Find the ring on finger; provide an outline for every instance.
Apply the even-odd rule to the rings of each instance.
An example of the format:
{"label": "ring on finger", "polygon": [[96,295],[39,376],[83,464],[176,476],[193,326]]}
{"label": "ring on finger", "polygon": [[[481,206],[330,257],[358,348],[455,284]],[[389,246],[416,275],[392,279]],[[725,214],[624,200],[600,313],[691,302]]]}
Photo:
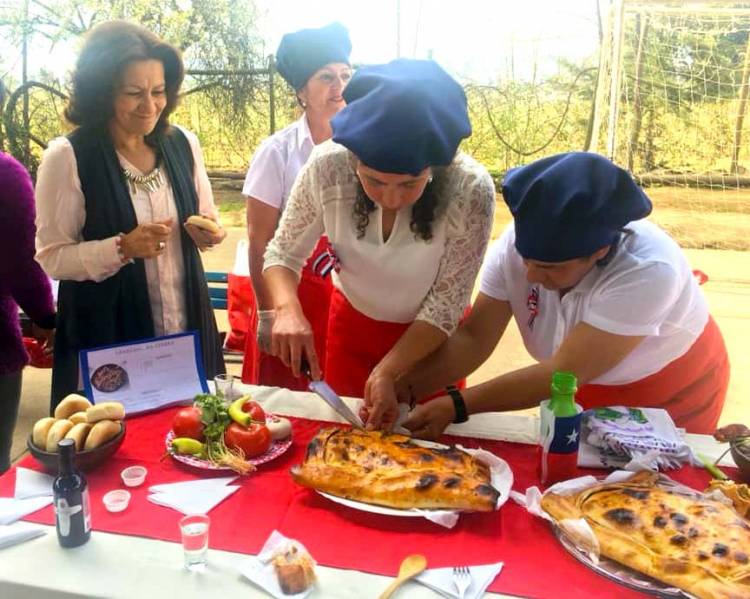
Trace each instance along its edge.
{"label": "ring on finger", "polygon": [[166,245],[164,241],[159,241],[157,245],[157,251],[161,251],[165,249]]}

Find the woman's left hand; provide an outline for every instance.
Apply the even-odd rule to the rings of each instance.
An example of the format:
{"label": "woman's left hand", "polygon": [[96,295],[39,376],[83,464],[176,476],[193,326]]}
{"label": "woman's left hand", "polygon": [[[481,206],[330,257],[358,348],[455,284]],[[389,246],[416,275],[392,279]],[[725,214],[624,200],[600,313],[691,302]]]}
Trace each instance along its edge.
{"label": "woman's left hand", "polygon": [[364,404],[360,414],[368,430],[392,428],[398,415],[396,384],[395,378],[389,374],[380,372],[376,367],[370,375],[365,385],[364,392]]}
{"label": "woman's left hand", "polygon": [[455,410],[452,399],[448,396],[442,396],[418,405],[411,412],[409,416],[402,424],[402,426],[412,431],[413,436],[424,439],[435,440],[441,435],[448,425],[452,423],[455,418]]}
{"label": "woman's left hand", "polygon": [[221,242],[226,238],[227,234],[226,230],[221,227],[217,233],[213,233],[205,229],[203,229],[195,225],[186,223],[184,226],[186,230],[200,251],[204,251],[210,249]]}

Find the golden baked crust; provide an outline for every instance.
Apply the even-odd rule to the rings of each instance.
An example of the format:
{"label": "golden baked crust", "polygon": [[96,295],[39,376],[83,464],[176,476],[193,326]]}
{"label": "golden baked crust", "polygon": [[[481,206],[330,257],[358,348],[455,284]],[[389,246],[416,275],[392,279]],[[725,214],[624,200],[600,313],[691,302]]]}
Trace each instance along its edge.
{"label": "golden baked crust", "polygon": [[647,575],[706,599],[723,598],[737,599],[750,597],[750,525],[730,507],[714,501],[688,497],[657,486],[658,473],[640,472],[624,483],[599,484],[572,495],[544,494],[541,507],[558,522],[570,518],[585,518],[598,538],[601,554]]}
{"label": "golden baked crust", "polygon": [[709,485],[706,491],[718,490],[722,492],[725,496],[731,500],[737,512],[745,518],[750,519],[750,486],[732,481],[728,481],[712,480]]}
{"label": "golden baked crust", "polygon": [[455,509],[479,511],[493,511],[499,494],[490,484],[490,474],[488,466],[455,447],[442,449],[424,448],[413,443],[409,437],[377,431],[364,431],[352,429],[324,428],[308,444],[305,461],[291,470],[294,480],[304,486],[345,498],[394,508]]}

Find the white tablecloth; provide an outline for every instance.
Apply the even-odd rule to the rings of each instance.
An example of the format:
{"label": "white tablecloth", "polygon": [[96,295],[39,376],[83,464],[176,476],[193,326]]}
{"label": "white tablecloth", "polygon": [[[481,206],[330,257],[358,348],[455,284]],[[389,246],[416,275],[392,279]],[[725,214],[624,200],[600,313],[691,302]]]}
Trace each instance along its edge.
{"label": "white tablecloth", "polygon": [[[217,597],[248,598],[269,596],[238,574],[238,565],[247,555],[209,549],[209,567],[205,573],[189,573],[182,566],[182,548],[180,544],[94,531],[88,544],[74,549],[63,549],[58,546],[54,527],[36,525],[49,531],[47,535],[0,551],[0,599],[35,599],[81,597],[108,597],[128,599],[164,599],[172,597],[182,599]],[[455,435],[529,443],[536,443],[537,418],[526,415],[490,413],[472,417],[467,423],[450,426],[447,432]],[[392,578],[354,571],[319,566],[317,570],[319,581],[312,598],[342,599],[376,597],[391,583]],[[271,413],[332,421],[344,421],[315,395],[273,388],[244,386]],[[702,435],[687,435],[688,441],[693,448],[707,455],[717,457],[723,448],[710,437]],[[438,597],[437,593],[411,581],[397,596],[417,599]],[[355,411],[360,400],[346,399]],[[504,597],[489,592],[486,597]]]}

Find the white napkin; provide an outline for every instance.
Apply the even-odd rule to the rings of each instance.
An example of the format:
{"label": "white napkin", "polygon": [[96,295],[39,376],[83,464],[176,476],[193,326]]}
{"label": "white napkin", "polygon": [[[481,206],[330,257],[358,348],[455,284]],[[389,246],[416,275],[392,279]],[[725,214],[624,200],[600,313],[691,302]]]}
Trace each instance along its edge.
{"label": "white napkin", "polygon": [[[428,587],[446,597],[458,599],[459,595],[453,580],[453,567],[429,569],[416,576],[414,580]],[[471,582],[465,593],[465,599],[477,599],[483,595],[490,584],[501,571],[504,564],[501,562],[492,564],[469,567]]]}
{"label": "white napkin", "polygon": [[222,477],[201,479],[154,485],[148,488],[149,493],[186,493],[210,491],[215,489],[224,487],[238,478],[238,476],[230,476],[226,477]]}
{"label": "white napkin", "polygon": [[18,523],[11,526],[5,525],[0,525],[0,549],[8,547],[47,534],[46,530],[23,523]]}
{"label": "white napkin", "polygon": [[0,497],[0,525],[8,525],[36,511],[49,505],[53,502],[53,498],[51,497],[37,497],[25,499],[20,499]]}
{"label": "white napkin", "polygon": [[53,494],[52,485],[55,477],[33,470],[19,467],[16,470],[16,480],[14,497],[17,499],[25,499],[35,497],[51,497]]}
{"label": "white napkin", "polygon": [[272,560],[275,555],[285,552],[290,544],[296,545],[298,551],[308,553],[303,545],[297,541],[289,538],[274,530],[269,537],[258,555],[249,557],[241,563],[239,569],[241,574],[276,598],[281,599],[302,599],[308,596],[314,588],[314,584],[301,593],[293,595],[285,595],[281,590]]}
{"label": "white napkin", "polygon": [[211,488],[182,491],[172,491],[164,493],[157,493],[149,495],[147,499],[153,503],[174,509],[181,512],[186,515],[205,514],[215,507],[225,499],[238,490],[241,486],[231,485]]}

